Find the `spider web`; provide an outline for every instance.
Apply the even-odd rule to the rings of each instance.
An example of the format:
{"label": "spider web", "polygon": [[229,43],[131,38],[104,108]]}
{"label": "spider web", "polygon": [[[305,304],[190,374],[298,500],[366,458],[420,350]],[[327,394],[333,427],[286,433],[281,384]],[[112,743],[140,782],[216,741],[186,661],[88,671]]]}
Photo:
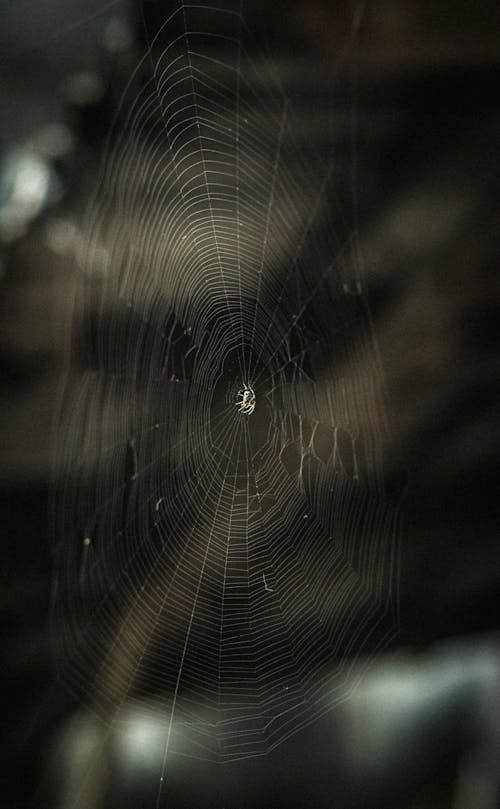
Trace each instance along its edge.
{"label": "spider web", "polygon": [[[331,103],[332,71],[263,54],[243,8],[181,3],[149,39],[146,53],[128,83],[113,126],[96,193],[90,204],[74,315],[69,367],[57,423],[57,468],[63,470],[55,501],[57,543],[55,621],[60,674],[74,692],[112,723],[126,702],[147,713],[146,695],[163,698],[169,725],[164,754],[177,751],[220,761],[263,754],[347,696],[361,655],[367,659],[397,631],[397,511],[386,498],[382,460],[387,433],[380,368],[360,269],[352,175],[352,150],[340,148],[325,110]],[[251,385],[257,401],[253,414],[240,413],[241,391]],[[173,721],[183,732],[170,738]]]}

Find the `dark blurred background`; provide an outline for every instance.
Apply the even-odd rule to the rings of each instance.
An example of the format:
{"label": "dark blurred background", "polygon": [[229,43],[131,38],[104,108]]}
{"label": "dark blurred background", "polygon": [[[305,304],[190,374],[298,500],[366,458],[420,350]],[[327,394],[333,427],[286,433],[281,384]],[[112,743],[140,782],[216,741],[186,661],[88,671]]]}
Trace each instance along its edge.
{"label": "dark blurred background", "polygon": [[[427,809],[442,807],[486,809],[500,806],[500,693],[498,492],[496,473],[499,439],[497,390],[499,383],[500,109],[500,15],[497,2],[375,0],[360,4],[291,1],[259,9],[267,39],[282,57],[307,56],[341,76],[353,52],[344,45],[356,33],[356,86],[343,103],[356,110],[356,184],[359,201],[359,235],[370,305],[386,379],[388,415],[393,438],[386,449],[387,483],[400,496],[404,527],[401,546],[400,633],[344,706],[261,760],[215,769],[196,763],[179,767],[168,806],[194,807],[298,806]],[[4,707],[1,803],[8,808],[78,806],[72,779],[79,765],[77,737],[92,747],[93,720],[78,715],[70,732],[68,722],[75,714],[71,699],[56,682],[50,648],[51,557],[47,515],[51,427],[67,334],[80,217],[94,184],[100,152],[122,89],[143,44],[143,15],[153,29],[166,15],[167,3],[100,2],[19,0],[0,7],[0,377],[0,485],[3,562],[1,604]],[[154,806],[155,792],[137,758],[129,765],[118,740],[109,768],[87,808]],[[52,751],[65,738],[66,759]]]}

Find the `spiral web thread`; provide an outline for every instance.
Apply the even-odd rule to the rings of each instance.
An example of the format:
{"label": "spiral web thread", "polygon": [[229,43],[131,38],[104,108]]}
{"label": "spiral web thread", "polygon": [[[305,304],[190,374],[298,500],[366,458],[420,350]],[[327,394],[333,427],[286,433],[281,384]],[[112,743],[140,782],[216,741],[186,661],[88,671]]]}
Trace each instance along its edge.
{"label": "spiral web thread", "polygon": [[[56,497],[58,552],[55,614],[61,675],[77,695],[113,722],[124,704],[134,704],[147,716],[150,695],[162,700],[169,723],[164,754],[179,751],[220,761],[263,754],[347,696],[355,663],[368,658],[397,631],[397,511],[386,499],[381,458],[387,433],[381,390],[381,376],[360,273],[355,227],[341,187],[348,158],[332,149],[330,125],[294,110],[293,76],[259,54],[242,9],[181,4],[153,37],[123,96],[90,215],[74,324],[71,364],[58,422],[58,455],[62,482]],[[239,412],[242,391],[250,385],[257,401],[252,415]]]}

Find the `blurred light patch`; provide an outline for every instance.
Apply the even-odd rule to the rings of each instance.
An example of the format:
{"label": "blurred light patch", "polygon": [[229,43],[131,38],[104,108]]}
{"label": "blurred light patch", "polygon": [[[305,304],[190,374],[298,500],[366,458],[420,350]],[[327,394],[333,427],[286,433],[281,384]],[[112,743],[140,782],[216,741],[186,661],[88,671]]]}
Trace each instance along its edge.
{"label": "blurred light patch", "polygon": [[104,47],[111,53],[118,53],[127,49],[133,44],[133,33],[131,27],[124,18],[117,17],[113,17],[105,26],[102,36],[102,42]]}
{"label": "blurred light patch", "polygon": [[74,223],[64,219],[54,218],[47,223],[46,230],[46,238],[47,244],[51,250],[60,255],[72,255],[75,249],[78,236],[77,230]]}
{"label": "blurred light patch", "polygon": [[0,171],[0,239],[7,242],[17,239],[25,233],[29,225],[47,206],[60,198],[62,191],[61,183],[55,172],[44,158],[29,147],[12,150],[5,155]]}
{"label": "blurred light patch", "polygon": [[92,71],[80,71],[68,77],[64,84],[65,95],[69,103],[72,103],[77,106],[90,105],[99,102],[104,94],[105,89],[103,81],[98,74]]}
{"label": "blurred light patch", "polygon": [[41,128],[34,139],[34,145],[35,149],[40,155],[50,159],[62,158],[70,153],[74,145],[74,138],[68,127],[59,123],[51,123]]}
{"label": "blurred light patch", "polygon": [[119,750],[119,755],[125,766],[132,765],[137,768],[145,767],[146,769],[160,767],[166,739],[168,734],[168,715],[165,719],[165,711],[156,706],[157,716],[145,716],[143,710],[127,711],[117,735],[117,746]]}

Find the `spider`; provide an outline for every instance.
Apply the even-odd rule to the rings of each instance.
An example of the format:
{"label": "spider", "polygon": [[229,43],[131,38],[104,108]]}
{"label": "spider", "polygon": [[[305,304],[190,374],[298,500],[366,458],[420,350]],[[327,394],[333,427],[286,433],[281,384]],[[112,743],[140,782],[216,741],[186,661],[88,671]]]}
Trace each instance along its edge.
{"label": "spider", "polygon": [[253,413],[256,405],[256,399],[254,391],[250,385],[246,385],[243,389],[239,391],[236,403],[239,412],[249,415]]}

